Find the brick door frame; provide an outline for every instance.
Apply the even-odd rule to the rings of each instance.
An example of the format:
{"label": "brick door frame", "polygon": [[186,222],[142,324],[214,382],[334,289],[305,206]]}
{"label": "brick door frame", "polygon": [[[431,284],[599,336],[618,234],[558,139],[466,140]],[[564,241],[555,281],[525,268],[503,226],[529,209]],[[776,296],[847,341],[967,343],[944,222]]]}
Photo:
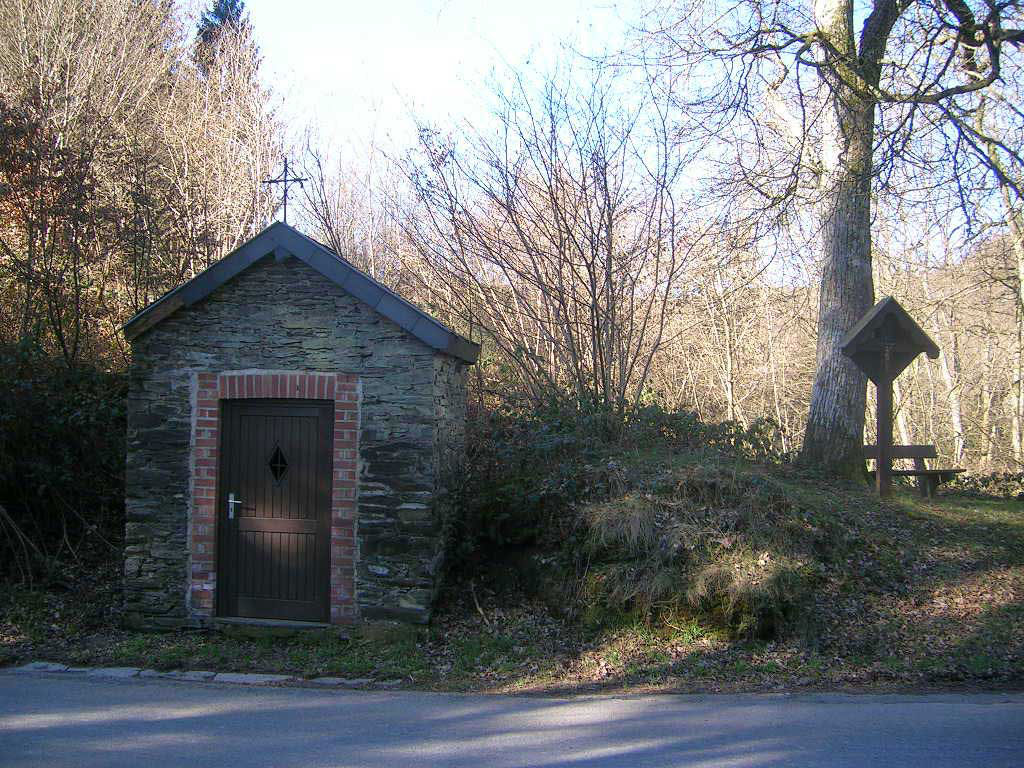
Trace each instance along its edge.
{"label": "brick door frame", "polygon": [[197,372],[192,375],[192,421],[190,452],[190,497],[188,531],[189,564],[186,603],[190,616],[202,623],[210,622],[215,616],[217,502],[220,446],[221,400],[263,398],[325,400],[334,402],[330,543],[330,623],[350,623],[356,619],[355,585],[357,476],[361,394],[361,383],[356,375],[320,372],[247,369],[215,372]]}

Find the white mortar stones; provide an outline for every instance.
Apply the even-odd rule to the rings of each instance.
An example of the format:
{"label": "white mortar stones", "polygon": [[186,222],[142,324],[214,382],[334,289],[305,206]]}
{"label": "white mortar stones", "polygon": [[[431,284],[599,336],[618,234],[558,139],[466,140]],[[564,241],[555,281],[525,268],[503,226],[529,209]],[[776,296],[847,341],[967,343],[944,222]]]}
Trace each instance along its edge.
{"label": "white mortar stones", "polygon": [[205,670],[193,670],[189,671],[181,670],[175,670],[169,672],[163,673],[163,677],[171,679],[194,682],[203,682],[211,680],[216,676],[216,672]]}
{"label": "white mortar stones", "polygon": [[214,676],[213,681],[220,683],[231,683],[249,685],[263,685],[290,682],[296,680],[294,676],[269,674],[247,673],[219,673]]}
{"label": "white mortar stones", "polygon": [[25,674],[43,672],[63,672],[69,669],[67,665],[41,661],[36,661],[14,668],[8,671],[17,674]]}
{"label": "white mortar stones", "polygon": [[82,675],[93,678],[119,680],[138,678],[151,680],[160,679],[187,682],[211,682],[241,685],[262,686],[285,684],[308,685],[326,688],[361,689],[371,688],[390,689],[401,687],[405,681],[401,679],[379,680],[367,677],[353,678],[322,676],[306,680],[292,675],[255,673],[217,672],[206,670],[173,670],[165,671],[132,667],[72,667],[59,663],[40,661],[34,661],[15,668],[0,669],[0,673],[23,674],[53,673]]}
{"label": "white mortar stones", "polygon": [[86,676],[95,677],[117,679],[126,679],[139,676],[141,671],[140,668],[128,667],[110,667],[108,668],[95,668],[86,672]]}

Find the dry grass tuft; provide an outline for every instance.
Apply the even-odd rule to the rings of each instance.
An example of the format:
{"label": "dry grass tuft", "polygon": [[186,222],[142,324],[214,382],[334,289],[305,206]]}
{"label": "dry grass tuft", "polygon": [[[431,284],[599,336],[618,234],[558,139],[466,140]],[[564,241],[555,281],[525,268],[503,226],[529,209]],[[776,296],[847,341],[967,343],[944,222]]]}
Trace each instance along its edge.
{"label": "dry grass tuft", "polygon": [[812,490],[752,466],[704,464],[678,466],[655,476],[619,498],[585,507],[583,517],[589,533],[587,543],[591,557],[587,597],[610,608],[653,616],[662,612],[684,609],[705,614],[738,635],[773,636],[795,616],[822,577],[821,559],[831,559],[848,544],[848,526],[835,511],[841,507],[829,493]]}

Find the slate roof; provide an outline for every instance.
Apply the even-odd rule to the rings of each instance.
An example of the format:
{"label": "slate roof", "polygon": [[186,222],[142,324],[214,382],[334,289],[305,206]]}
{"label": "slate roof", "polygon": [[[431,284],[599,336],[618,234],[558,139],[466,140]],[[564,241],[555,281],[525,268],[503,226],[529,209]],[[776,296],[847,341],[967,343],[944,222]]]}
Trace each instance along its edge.
{"label": "slate roof", "polygon": [[845,336],[841,344],[841,352],[851,359],[876,385],[890,382],[897,376],[922,352],[934,359],[939,355],[938,347],[894,298],[886,297],[880,301],[859,320]]}
{"label": "slate roof", "polygon": [[840,344],[841,350],[848,355],[857,347],[866,342],[874,331],[885,319],[888,315],[893,315],[907,339],[918,351],[926,353],[929,358],[934,359],[939,356],[939,348],[892,296],[887,296],[874,305],[847,333]]}
{"label": "slate roof", "polygon": [[471,364],[476,362],[481,346],[455,333],[418,308],[355,267],[335,252],[284,223],[275,222],[247,242],[194,278],[171,291],[132,317],[122,328],[126,336],[131,340],[182,308],[190,306],[203,299],[253,264],[271,255],[280,260],[292,255],[307,264],[351,295],[394,322],[428,346]]}

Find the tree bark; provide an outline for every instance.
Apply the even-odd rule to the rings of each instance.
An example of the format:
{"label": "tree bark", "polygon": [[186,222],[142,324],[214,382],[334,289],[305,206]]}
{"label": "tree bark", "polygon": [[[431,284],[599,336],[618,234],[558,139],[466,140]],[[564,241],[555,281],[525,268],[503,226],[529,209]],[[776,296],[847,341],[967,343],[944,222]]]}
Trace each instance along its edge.
{"label": "tree bark", "polygon": [[1020,464],[1024,455],[1024,434],[1022,434],[1022,422],[1024,422],[1024,227],[1017,212],[1010,206],[1008,194],[1004,185],[1003,189],[1007,202],[1007,210],[1012,226],[1016,273],[1016,299],[1015,314],[1016,336],[1015,365],[1015,393],[1013,411],[1012,451],[1015,460]]}
{"label": "tree bark", "polygon": [[871,156],[874,122],[874,103],[865,103],[839,86],[832,98],[830,128],[822,147],[823,171],[821,213],[822,246],[824,261],[820,291],[816,367],[809,416],[801,458],[803,464],[820,466],[834,474],[854,476],[863,468],[862,448],[866,398],[866,376],[840,351],[840,342],[848,331],[873,304],[873,285],[871,263],[870,202]]}
{"label": "tree bark", "polygon": [[913,444],[913,440],[911,428],[908,422],[907,415],[906,402],[898,380],[894,380],[893,385],[893,395],[895,414],[895,427],[899,437],[900,444],[906,445]]}
{"label": "tree bark", "polygon": [[822,467],[831,474],[854,476],[864,470],[862,451],[866,397],[866,376],[839,350],[842,337],[873,304],[873,283],[871,263],[871,184],[875,102],[854,91],[850,84],[858,81],[861,74],[855,71],[857,53],[853,35],[853,5],[851,0],[820,0],[814,4],[819,33],[829,42],[828,66],[823,68],[830,92],[824,114],[821,159],[820,218],[823,264],[820,292],[815,376],[801,460],[805,465]]}

